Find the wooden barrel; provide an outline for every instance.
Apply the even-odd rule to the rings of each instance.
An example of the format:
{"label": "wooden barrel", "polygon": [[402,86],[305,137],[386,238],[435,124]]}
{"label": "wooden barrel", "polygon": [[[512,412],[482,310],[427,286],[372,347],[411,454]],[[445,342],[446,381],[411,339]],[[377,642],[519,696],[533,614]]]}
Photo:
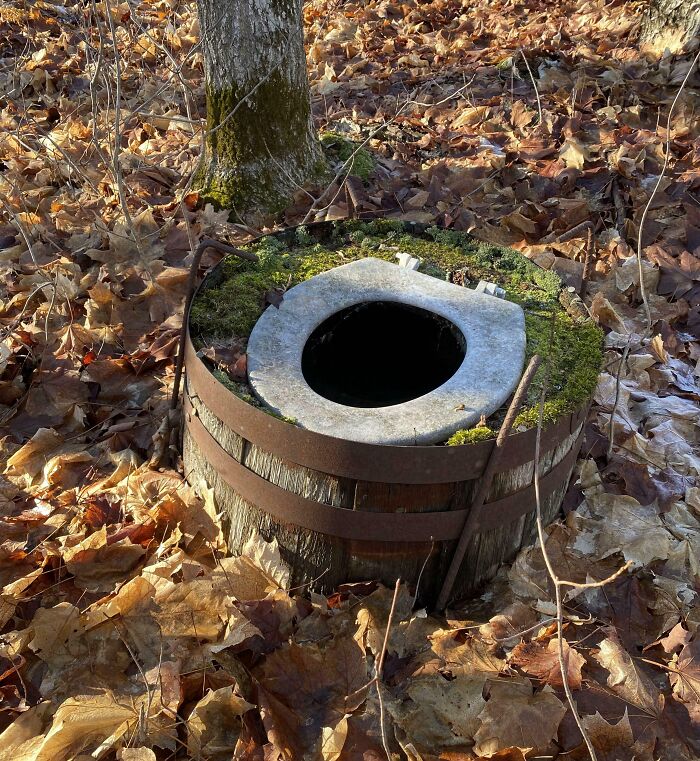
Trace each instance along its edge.
{"label": "wooden barrel", "polygon": [[[224,514],[224,530],[231,552],[239,553],[253,531],[278,540],[283,558],[292,567],[291,586],[328,593],[346,582],[377,579],[390,586],[398,577],[415,588],[420,578],[419,599],[428,604],[435,600],[495,441],[456,446],[394,446],[353,442],[301,429],[247,403],[223,386],[200,360],[188,336],[186,347],[185,419],[183,455],[186,475],[192,482],[202,477],[213,488],[218,507]],[[472,538],[452,595],[470,596],[495,574],[500,564],[511,560],[521,547],[531,544],[536,537],[533,461],[535,430],[511,434],[482,511],[481,532]],[[587,405],[542,430],[540,485],[544,521],[552,522],[559,510],[580,448]]]}

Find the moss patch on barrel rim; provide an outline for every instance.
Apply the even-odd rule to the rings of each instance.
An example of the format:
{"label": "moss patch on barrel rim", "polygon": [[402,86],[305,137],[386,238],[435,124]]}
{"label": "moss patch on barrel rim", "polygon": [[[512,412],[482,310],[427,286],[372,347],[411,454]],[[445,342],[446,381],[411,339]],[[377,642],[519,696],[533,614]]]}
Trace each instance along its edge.
{"label": "moss patch on barrel rim", "polygon": [[[246,340],[265,307],[266,293],[295,285],[331,268],[368,256],[395,262],[397,252],[406,252],[423,259],[419,271],[474,288],[481,279],[497,283],[506,289],[508,299],[522,306],[526,317],[526,360],[538,352],[545,360],[533,381],[525,404],[515,423],[515,431],[537,425],[539,397],[547,375],[547,393],[544,408],[544,423],[550,423],[573,411],[590,398],[595,388],[602,360],[602,331],[592,320],[576,318],[570,315],[560,301],[562,286],[559,276],[538,267],[516,251],[478,241],[465,234],[434,227],[416,227],[416,233],[408,232],[406,223],[393,220],[377,220],[371,222],[347,221],[321,226],[300,227],[260,239],[247,247],[259,256],[258,264],[231,257],[223,261],[199,291],[192,305],[190,320],[191,334],[196,345],[235,338]],[[472,444],[495,436],[505,411],[503,408],[489,418],[489,424],[458,431],[447,441],[449,445]],[[235,393],[245,399],[247,394],[243,383]]]}

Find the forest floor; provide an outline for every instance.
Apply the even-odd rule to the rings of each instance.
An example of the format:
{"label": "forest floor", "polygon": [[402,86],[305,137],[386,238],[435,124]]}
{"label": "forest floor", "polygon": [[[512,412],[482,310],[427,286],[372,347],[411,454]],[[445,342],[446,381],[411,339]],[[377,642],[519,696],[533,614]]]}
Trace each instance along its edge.
{"label": "forest floor", "polygon": [[[382,647],[393,591],[370,585],[343,589],[328,598],[285,590],[288,575],[275,547],[253,538],[245,557],[226,557],[211,493],[194,494],[178,469],[148,467],[164,450],[163,434],[190,254],[203,234],[239,242],[252,232],[209,207],[199,210],[187,183],[200,152],[203,106],[202,65],[194,5],[182,2],[55,3],[19,1],[0,4],[0,207],[0,267],[5,293],[0,309],[0,415],[4,427],[0,489],[0,761],[108,758],[381,761],[391,754],[414,761],[545,758],[587,759],[588,753],[566,700],[557,655],[554,591],[538,548],[525,549],[470,609],[440,619],[411,611],[410,592],[400,587],[378,695],[373,668]],[[599,761],[700,758],[700,452],[698,447],[700,332],[700,74],[693,73],[665,131],[670,106],[691,63],[688,57],[647,58],[636,43],[642,4],[593,0],[311,1],[306,6],[310,69],[317,125],[369,139],[377,162],[364,187],[361,210],[444,224],[517,249],[570,278],[580,277],[584,239],[558,243],[560,235],[589,219],[596,227],[596,267],[586,304],[607,333],[605,362],[564,519],[548,530],[547,548],[559,575],[575,582],[600,581],[628,563],[630,568],[602,588],[570,588],[563,598],[568,682]],[[668,139],[671,159],[644,225],[643,267],[652,324],[648,333],[635,254],[642,213],[662,169]],[[348,211],[337,185],[317,201],[312,219],[342,218]],[[313,201],[302,191],[279,223],[300,223]]]}

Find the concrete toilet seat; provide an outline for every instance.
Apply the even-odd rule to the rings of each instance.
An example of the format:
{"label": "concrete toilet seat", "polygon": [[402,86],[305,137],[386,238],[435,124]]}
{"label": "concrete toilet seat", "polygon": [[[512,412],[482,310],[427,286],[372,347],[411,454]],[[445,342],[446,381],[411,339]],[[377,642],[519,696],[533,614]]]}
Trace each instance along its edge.
{"label": "concrete toilet seat", "polygon": [[[324,272],[288,290],[279,308],[268,307],[256,324],[248,342],[248,376],[253,391],[264,404],[276,413],[295,419],[299,425],[310,430],[348,440],[380,444],[409,445],[438,443],[445,440],[458,429],[470,427],[499,408],[515,389],[522,373],[525,354],[525,324],[523,310],[517,304],[443,281],[408,268],[374,258],[364,258]],[[463,336],[466,350],[463,360],[451,377],[428,393],[401,403],[369,407],[351,406],[332,401],[313,390],[302,373],[302,356],[309,337],[325,321],[342,310],[370,302],[390,302],[425,310],[449,321]]]}

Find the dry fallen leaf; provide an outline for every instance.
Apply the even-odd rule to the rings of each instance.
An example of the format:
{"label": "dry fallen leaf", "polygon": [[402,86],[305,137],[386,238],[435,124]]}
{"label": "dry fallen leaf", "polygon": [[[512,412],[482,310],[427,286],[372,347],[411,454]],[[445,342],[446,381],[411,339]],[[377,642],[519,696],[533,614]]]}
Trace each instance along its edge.
{"label": "dry fallen leaf", "polygon": [[256,673],[261,697],[262,717],[271,742],[284,758],[295,759],[316,753],[324,741],[323,732],[324,728],[337,726],[347,714],[357,709],[366,697],[369,673],[362,651],[354,640],[347,638],[337,638],[324,647],[314,644],[303,646],[293,643],[277,650],[268,657]]}
{"label": "dry fallen leaf", "polygon": [[609,723],[597,712],[591,716],[582,716],[582,722],[595,749],[601,761],[615,761],[633,744],[633,734],[629,719],[627,709],[617,723]]}
{"label": "dry fallen leaf", "polygon": [[333,726],[327,726],[322,729],[320,751],[321,758],[325,761],[339,761],[342,755],[348,732],[348,719],[349,715],[345,715]]}
{"label": "dry fallen leaf", "polygon": [[209,691],[193,708],[187,719],[187,750],[191,757],[203,761],[225,761],[233,756],[241,731],[241,718],[252,706],[233,691],[232,686]]}
{"label": "dry fallen leaf", "polygon": [[674,692],[680,700],[693,705],[693,711],[697,713],[700,709],[700,643],[697,639],[692,642],[687,642],[675,659],[674,667],[670,677]]}
{"label": "dry fallen leaf", "polygon": [[566,712],[565,706],[548,687],[534,694],[529,681],[508,680],[503,682],[491,682],[489,699],[478,717],[480,725],[474,737],[475,743],[475,752],[489,759],[501,751],[516,748],[525,753],[531,750],[545,750],[556,736],[558,726]]}
{"label": "dry fallen leaf", "polygon": [[392,715],[408,741],[423,752],[430,753],[436,748],[465,748],[470,745],[481,723],[478,717],[486,704],[482,696],[486,675],[461,675],[449,680],[439,673],[412,678],[405,692],[406,698],[391,705]]}
{"label": "dry fallen leaf", "polygon": [[[510,657],[510,662],[520,667],[528,674],[537,678],[553,687],[563,687],[563,682],[559,657],[559,646],[556,639],[551,639],[545,647],[536,642],[520,643],[512,650]],[[567,682],[573,691],[581,688],[581,671],[586,662],[584,657],[574,649],[570,647],[567,641],[563,640],[564,661],[566,665]]]}
{"label": "dry fallen leaf", "polygon": [[559,150],[559,157],[566,163],[567,167],[578,169],[583,169],[588,157],[586,149],[580,142],[572,138],[568,138]]}
{"label": "dry fallen leaf", "polygon": [[142,747],[138,748],[123,748],[117,751],[117,757],[118,761],[156,761],[156,754],[149,748]]}
{"label": "dry fallen leaf", "polygon": [[641,669],[616,639],[607,638],[600,643],[598,653],[593,655],[594,659],[609,672],[607,683],[612,690],[626,701],[650,716],[659,716],[663,708],[663,697],[652,681]]}

